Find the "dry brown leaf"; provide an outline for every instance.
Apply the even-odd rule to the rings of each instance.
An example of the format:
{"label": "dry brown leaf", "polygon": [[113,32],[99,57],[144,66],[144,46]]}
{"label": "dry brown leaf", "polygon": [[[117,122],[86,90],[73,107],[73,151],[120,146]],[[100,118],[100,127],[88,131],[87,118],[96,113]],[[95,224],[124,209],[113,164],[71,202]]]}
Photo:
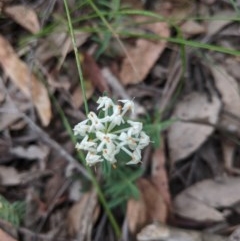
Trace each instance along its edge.
{"label": "dry brown leaf", "polygon": [[[168,141],[171,161],[174,162],[184,159],[190,155],[200,147],[214,130],[213,126],[205,124],[204,123],[208,123],[213,125],[217,123],[221,106],[219,98],[213,95],[211,102],[208,100],[207,96],[197,92],[193,92],[186,96],[177,104],[173,114],[171,118],[179,118],[185,121],[177,121],[170,126],[168,133]],[[200,123],[189,123],[192,121],[196,121],[200,122]],[[202,122],[204,124],[199,124]]]}
{"label": "dry brown leaf", "polygon": [[[166,41],[156,41],[156,42],[149,40],[143,39],[139,39],[136,41],[136,45],[128,49],[128,53],[129,57],[125,57],[122,64],[120,74],[120,79],[122,83],[126,85],[129,84],[136,84],[144,80],[147,75],[154,64],[160,56],[166,46]],[[165,38],[169,37],[170,32],[168,25],[164,22],[157,22],[152,24],[146,25],[146,29],[152,32],[161,37]],[[135,71],[133,68],[134,65]]]}
{"label": "dry brown leaf", "polygon": [[164,240],[170,237],[170,231],[168,227],[163,225],[158,225],[155,223],[145,226],[137,235],[137,240],[139,241],[143,241],[160,240]]}
{"label": "dry brown leaf", "polygon": [[77,235],[80,237],[84,238],[88,233],[90,225],[94,225],[93,224],[96,220],[99,214],[99,210],[97,207],[97,196],[95,191],[92,191],[87,193],[82,196],[79,202],[75,203],[69,211],[67,221],[68,219],[67,225],[68,223],[68,232],[71,237],[75,237]]}
{"label": "dry brown leaf", "polygon": [[[237,117],[240,118],[240,99],[239,86],[237,81],[229,74],[228,73],[222,65],[216,65],[218,66],[213,66],[211,67],[211,71],[213,75],[215,80],[215,84],[221,95],[221,97],[223,104],[223,110]],[[226,116],[221,115],[221,124],[228,128],[228,129],[233,131],[239,129],[239,126],[234,126],[234,122],[229,118],[224,117]]]}
{"label": "dry brown leaf", "polygon": [[[72,103],[75,109],[77,109],[81,107],[84,101],[81,88],[79,87],[81,86],[77,86],[72,95]],[[92,95],[94,92],[94,88],[93,84],[89,81],[84,81],[85,85],[84,84],[85,88],[85,91],[87,99],[89,99]]]}
{"label": "dry brown leaf", "polygon": [[39,160],[43,160],[48,156],[49,152],[50,151],[48,146],[44,146],[30,145],[28,147],[24,148],[23,146],[19,146],[11,148],[10,152],[15,155],[21,158],[24,158],[30,160],[36,159]]}
{"label": "dry brown leaf", "polygon": [[[240,100],[239,85],[236,79],[233,77],[226,71],[224,66],[220,65],[210,66],[212,74],[215,80],[215,84],[217,88],[220,93],[223,104],[223,111],[220,116],[220,125],[224,128],[231,132],[235,132],[239,134],[239,130],[240,126],[239,123],[238,118],[240,118]],[[222,145],[223,155],[225,167],[230,173],[240,174],[240,170],[233,167],[233,161],[236,143],[232,142],[229,140],[222,138]],[[236,118],[231,117],[235,116]]]}
{"label": "dry brown leaf", "polygon": [[1,185],[6,186],[19,185],[21,182],[21,174],[19,174],[17,170],[13,167],[9,167],[1,166],[0,169],[0,181]]}
{"label": "dry brown leaf", "polygon": [[240,228],[239,224],[233,228],[235,228],[234,232],[230,235],[230,236],[228,240],[229,241],[239,241],[240,239]]}
{"label": "dry brown leaf", "polygon": [[236,143],[235,143],[227,138],[222,138],[221,143],[223,156],[224,164],[226,170],[231,173],[240,174],[240,169],[236,169],[233,167],[233,163],[234,159],[235,149]]}
{"label": "dry brown leaf", "polygon": [[177,195],[174,201],[174,209],[177,214],[183,217],[191,219],[197,221],[224,221],[224,214],[214,208],[225,207],[230,207],[234,204],[240,201],[239,192],[240,194],[240,178],[227,177],[221,180],[205,180],[198,183],[184,190],[184,191]]}
{"label": "dry brown leaf", "polygon": [[46,126],[49,124],[52,115],[51,110],[51,106],[47,91],[45,87],[36,77],[36,76],[31,73],[26,64],[21,60],[20,60],[12,47],[4,37],[0,35],[0,64],[5,72],[19,89],[31,100],[32,100],[37,110],[43,125]]}
{"label": "dry brown leaf", "polygon": [[171,209],[171,198],[168,183],[168,179],[165,166],[166,162],[166,159],[164,151],[164,142],[162,139],[161,143],[161,147],[155,150],[153,154],[152,161],[152,172],[151,179],[158,191],[162,196],[169,209]]}
{"label": "dry brown leaf", "polygon": [[[37,46],[36,55],[37,57],[42,63],[47,61],[48,60],[53,57],[61,57],[58,67],[59,68],[63,62],[67,54],[73,50],[72,42],[68,32],[65,28],[65,26],[60,25],[59,27],[55,29],[48,35],[44,41],[41,41],[38,47]],[[75,32],[75,34],[76,46],[79,47],[86,42],[86,41],[90,35],[89,33],[78,31],[80,32]]]}
{"label": "dry brown leaf", "polygon": [[8,15],[16,22],[24,28],[34,34],[40,31],[40,25],[36,12],[32,9],[24,5],[17,5],[13,6],[7,6],[4,8],[4,12],[7,16]]}
{"label": "dry brown leaf", "polygon": [[[216,14],[215,13],[214,18],[216,18],[216,21],[206,21],[206,25],[207,35],[211,36],[216,34],[217,33],[223,28],[232,22],[231,17],[233,17],[235,16],[235,12],[233,11],[221,11],[223,12],[218,12],[218,14]],[[226,18],[230,17],[229,18],[229,19]],[[221,20],[222,19],[224,20]]]}
{"label": "dry brown leaf", "polygon": [[181,26],[182,27],[180,27],[183,33],[184,34],[188,36],[191,36],[205,33],[205,29],[206,30],[204,26],[200,24],[195,21],[191,20],[187,20],[189,21],[185,21]]}
{"label": "dry brown leaf", "polygon": [[139,234],[137,234],[137,240],[140,241],[227,241],[227,238],[224,236],[217,235],[206,232],[202,232],[202,231],[198,232],[193,230],[185,229],[181,229],[168,226],[165,225],[160,223],[153,223],[143,228]]}
{"label": "dry brown leaf", "polygon": [[166,18],[171,18],[171,21],[177,24],[181,22],[189,16],[193,12],[195,8],[195,4],[194,1],[188,0],[180,0],[182,1],[176,0],[170,0],[166,1],[152,1],[154,6],[153,11],[159,14],[168,17]]}
{"label": "dry brown leaf", "polygon": [[232,57],[227,58],[224,64],[225,67],[226,65],[226,69],[229,74],[237,80],[240,81],[240,67],[239,69],[240,63],[240,59],[237,57],[230,56]]}
{"label": "dry brown leaf", "polygon": [[0,114],[0,131],[4,130],[6,128],[12,124],[16,121],[21,118],[21,116],[15,108],[14,104],[7,100],[1,105],[2,112]]}
{"label": "dry brown leaf", "polygon": [[168,213],[168,209],[166,204],[163,199],[162,195],[161,195],[153,184],[146,179],[142,178],[137,182],[140,192],[140,200],[129,199],[127,207],[127,218],[130,231],[134,233],[140,228],[150,222],[157,221],[162,222],[160,223],[165,223],[167,218]]}
{"label": "dry brown leaf", "polygon": [[95,87],[101,92],[105,92],[103,91],[109,92],[109,88],[107,83],[101,71],[101,70],[92,56],[87,53],[83,53],[83,57],[84,57],[82,66],[84,78],[92,82]]}
{"label": "dry brown leaf", "polygon": [[0,230],[0,240],[3,241],[18,241],[12,237],[1,229]]}

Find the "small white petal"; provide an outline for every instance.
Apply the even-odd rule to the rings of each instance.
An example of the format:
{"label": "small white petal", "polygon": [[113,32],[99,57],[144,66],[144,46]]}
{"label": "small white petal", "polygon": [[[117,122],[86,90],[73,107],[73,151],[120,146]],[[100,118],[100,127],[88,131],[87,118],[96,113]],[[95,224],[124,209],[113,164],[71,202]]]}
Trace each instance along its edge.
{"label": "small white petal", "polygon": [[141,153],[139,149],[138,148],[133,152],[132,156],[132,160],[126,163],[128,165],[135,164],[139,164],[137,163],[141,162]]}
{"label": "small white petal", "polygon": [[116,157],[115,159],[115,155],[119,153],[120,149],[120,148],[116,146],[112,143],[110,144],[108,144],[106,149],[105,150],[104,148],[102,153],[104,158],[111,163],[113,163],[117,162]]}
{"label": "small white petal", "polygon": [[126,122],[131,125],[132,128],[129,128],[129,132],[132,133],[128,135],[139,135],[141,131],[143,126],[142,123],[129,120]]}
{"label": "small white petal", "polygon": [[134,102],[131,100],[120,100],[118,101],[124,103],[124,105],[122,109],[122,115],[126,115],[124,114],[128,111],[132,111],[133,114],[134,110]]}
{"label": "small white petal", "polygon": [[98,162],[102,162],[103,160],[100,155],[97,155],[93,152],[88,152],[88,153],[86,157],[86,161],[89,166],[93,165]]}
{"label": "small white petal", "polygon": [[150,141],[150,139],[148,135],[146,135],[146,133],[142,131],[140,134],[140,138],[138,146],[141,150],[142,149],[148,145]]}
{"label": "small white petal", "polygon": [[103,108],[101,109],[106,110],[110,107],[114,105],[114,104],[111,98],[104,96],[102,97],[100,97],[97,102],[99,104],[97,109]]}
{"label": "small white petal", "polygon": [[100,120],[94,112],[90,112],[88,115],[89,120],[92,122],[90,128],[89,127],[89,132],[91,132],[97,130],[102,130],[104,129],[104,125],[101,122],[101,118]]}
{"label": "small white petal", "polygon": [[109,120],[110,124],[108,128],[108,132],[112,130],[115,126],[119,126],[120,124],[124,123],[124,120],[121,114],[120,115],[121,111],[121,106],[117,105],[114,105],[113,108],[113,113],[109,118]]}
{"label": "small white petal", "polygon": [[79,150],[91,151],[94,150],[95,146],[96,148],[96,143],[92,141],[88,141],[88,135],[86,135],[83,140],[79,143],[76,144],[76,148]]}
{"label": "small white petal", "polygon": [[74,135],[76,135],[85,136],[88,131],[90,127],[91,126],[87,125],[87,122],[90,120],[86,119],[88,120],[85,120],[81,122],[76,125],[75,126],[73,130],[74,131]]}

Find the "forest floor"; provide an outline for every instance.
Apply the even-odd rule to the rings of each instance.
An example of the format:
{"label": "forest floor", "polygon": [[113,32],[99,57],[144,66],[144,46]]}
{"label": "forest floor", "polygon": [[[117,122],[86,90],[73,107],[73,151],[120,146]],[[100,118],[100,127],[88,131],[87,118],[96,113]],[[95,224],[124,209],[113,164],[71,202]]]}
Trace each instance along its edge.
{"label": "forest floor", "polygon": [[[169,241],[240,240],[240,150],[239,146],[240,134],[240,1],[236,0],[153,0],[108,0],[59,0],[47,1],[1,0],[0,5],[0,241],[37,241],[132,240],[145,241],[160,240]],[[141,162],[134,165],[124,165],[131,154],[123,155],[112,165],[105,160],[92,166],[86,165],[86,151],[76,151],[75,144],[80,141],[73,133],[74,126],[89,117],[88,112],[98,113],[96,101],[103,96],[107,96],[124,109],[124,103],[118,100],[129,100],[135,103],[134,113],[126,113],[132,120],[143,123],[143,131],[150,137],[150,143],[142,152]]]}

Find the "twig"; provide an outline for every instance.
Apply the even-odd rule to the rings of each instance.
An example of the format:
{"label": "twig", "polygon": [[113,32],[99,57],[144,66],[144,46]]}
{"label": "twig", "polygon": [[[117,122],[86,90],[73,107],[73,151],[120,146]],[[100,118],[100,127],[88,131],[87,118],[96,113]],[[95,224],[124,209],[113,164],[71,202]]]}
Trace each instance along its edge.
{"label": "twig", "polygon": [[82,173],[86,178],[90,179],[90,175],[88,173],[80,163],[74,158],[59,144],[54,140],[45,132],[38,126],[26,115],[22,113],[21,114],[22,118],[26,121],[30,128],[36,132],[42,140],[44,142],[48,144],[49,145],[70,163],[75,167],[78,168],[76,169]]}

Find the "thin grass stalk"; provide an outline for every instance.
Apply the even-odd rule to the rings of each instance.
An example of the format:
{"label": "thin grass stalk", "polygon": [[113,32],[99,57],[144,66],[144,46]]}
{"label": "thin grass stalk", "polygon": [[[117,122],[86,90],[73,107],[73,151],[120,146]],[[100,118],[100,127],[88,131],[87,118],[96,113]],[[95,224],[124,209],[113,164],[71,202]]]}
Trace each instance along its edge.
{"label": "thin grass stalk", "polygon": [[[71,38],[75,55],[78,72],[80,80],[80,83],[82,90],[86,114],[90,113],[89,112],[87,101],[85,88],[83,80],[83,76],[81,68],[80,60],[78,54],[78,52],[73,29],[72,22],[69,10],[67,3],[67,0],[64,0],[65,11],[66,11],[69,28]],[[94,176],[90,168],[91,167],[86,166],[86,168],[89,173],[91,177],[91,180],[97,192],[100,201],[107,215],[116,235],[119,238],[121,235],[121,231],[119,226],[116,221],[116,220],[107,204],[106,200],[99,185],[97,180]],[[66,118],[64,118],[65,120],[65,125],[66,123]],[[67,129],[69,130],[69,126]],[[68,124],[70,127],[69,123]]]}
{"label": "thin grass stalk", "polygon": [[84,84],[83,80],[83,76],[81,67],[79,55],[77,47],[76,41],[72,24],[72,22],[68,6],[67,1],[68,0],[64,0],[64,4],[67,17],[68,24],[70,35],[72,41],[73,47],[74,52],[77,66],[78,74],[79,74],[80,82],[81,87],[84,101],[84,105],[86,114],[90,113],[89,112],[89,110],[87,102],[86,93]]}

